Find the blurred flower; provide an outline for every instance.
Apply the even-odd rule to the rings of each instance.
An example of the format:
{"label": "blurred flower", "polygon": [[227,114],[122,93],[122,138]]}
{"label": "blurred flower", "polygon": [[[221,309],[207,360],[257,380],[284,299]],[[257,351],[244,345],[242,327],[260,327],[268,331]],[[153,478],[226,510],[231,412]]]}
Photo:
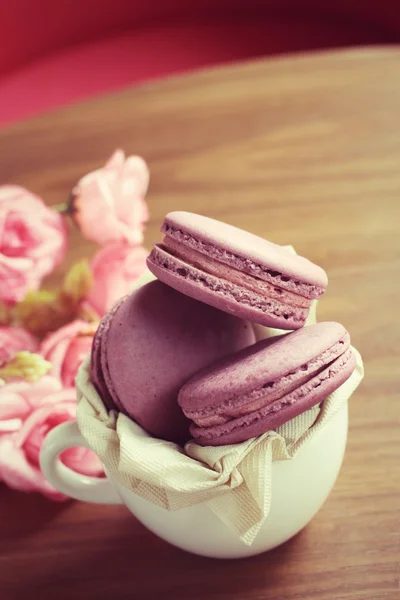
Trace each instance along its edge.
{"label": "blurred flower", "polygon": [[21,351],[8,361],[0,366],[0,382],[1,386],[5,381],[13,381],[18,378],[22,378],[26,381],[35,382],[47,373],[51,368],[51,364],[38,354],[33,353],[26,351]]}
{"label": "blurred flower", "polygon": [[73,387],[75,384],[75,378],[80,365],[91,349],[93,337],[98,324],[90,324],[81,320],[75,320],[57,331],[47,336],[40,346],[40,351],[43,357],[52,363],[52,374],[60,379],[64,387]]}
{"label": "blurred flower", "polygon": [[90,173],[82,178],[72,191],[70,209],[72,217],[86,238],[101,245],[124,241],[130,244],[140,244],[143,240],[143,227],[148,218],[148,210],[144,198],[147,191],[149,180],[149,170],[144,160],[137,156],[130,156],[126,158],[123,150],[117,150],[103,168]]}
{"label": "blurred flower", "polygon": [[113,305],[118,299],[127,294],[131,293],[135,282],[144,272],[146,268],[146,258],[148,253],[144,247],[134,247],[123,244],[114,244],[102,248],[95,256],[91,264],[92,275],[94,280],[94,285],[87,297],[87,303],[101,318]]}
{"label": "blurred flower", "polygon": [[65,221],[63,217],[46,206],[39,197],[18,186],[5,185],[0,187],[0,300],[7,304],[12,304],[23,299],[28,291],[38,289],[42,279],[54,269],[63,259],[66,249],[67,238]]}
{"label": "blurred flower", "polygon": [[9,360],[18,352],[23,350],[31,352],[36,352],[39,344],[35,337],[29,332],[22,328],[6,326],[0,326],[0,364]]}
{"label": "blurred flower", "polygon": [[[12,488],[27,492],[39,492],[54,500],[63,500],[67,497],[54,489],[45,479],[40,469],[39,462],[40,449],[48,432],[59,424],[76,418],[76,397],[74,388],[61,389],[62,383],[53,376],[45,376],[34,384],[23,381],[5,384],[0,389],[0,479]],[[97,456],[91,451],[85,448],[73,448],[64,452],[60,458],[65,465],[84,475],[99,476],[103,474],[102,466]]]}
{"label": "blurred flower", "polygon": [[[50,332],[55,331],[78,317],[82,314],[82,301],[87,295],[92,285],[92,275],[87,261],[84,260],[73,265],[66,275],[60,288],[56,290],[41,290],[34,292],[29,292],[23,301],[17,304],[14,309],[15,320],[30,331],[41,337]],[[93,317],[86,311],[85,317],[92,321]]]}
{"label": "blurred flower", "polygon": [[[131,292],[140,276],[146,272],[146,251],[142,246],[144,225],[149,216],[145,197],[149,182],[149,172],[145,161],[137,156],[126,157],[123,151],[117,150],[104,167],[83,177],[73,189],[69,206],[60,208],[71,215],[86,238],[103,246],[90,263],[85,259],[72,266],[57,289],[40,289],[41,281],[64,259],[67,243],[66,219],[56,209],[47,207],[39,197],[18,186],[0,186],[0,480],[13,488],[27,492],[38,491],[55,500],[67,498],[48,483],[40,471],[39,457],[44,438],[51,429],[63,422],[76,419],[75,376],[80,365],[90,350],[99,318],[121,297]],[[59,457],[69,468],[86,475],[103,476],[103,468],[97,456],[87,448],[70,448]]]}
{"label": "blurred flower", "polygon": [[12,317],[11,311],[12,307],[11,307],[0,300],[0,325],[3,326],[9,325],[11,323]]}
{"label": "blurred flower", "polygon": [[76,316],[76,303],[71,301],[70,297],[64,294],[59,290],[48,290],[42,289],[37,291],[29,292],[24,299],[15,306],[14,311],[15,321],[39,337],[41,337],[50,331],[55,330],[64,325]]}

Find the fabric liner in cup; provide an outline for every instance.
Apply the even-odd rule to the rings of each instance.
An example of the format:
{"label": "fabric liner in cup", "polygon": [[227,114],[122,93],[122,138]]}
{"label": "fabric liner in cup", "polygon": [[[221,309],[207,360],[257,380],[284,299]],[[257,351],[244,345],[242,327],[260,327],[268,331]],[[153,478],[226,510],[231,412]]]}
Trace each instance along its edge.
{"label": "fabric liner in cup", "polygon": [[78,408],[77,413],[78,424],[82,434],[107,469],[121,485],[143,498],[168,510],[175,510],[206,502],[212,511],[247,544],[251,545],[268,515],[273,491],[271,477],[272,462],[278,460],[291,460],[339,410],[356,389],[363,377],[363,366],[360,354],[353,347],[357,360],[357,366],[352,376],[320,405],[312,408],[277,429],[242,443],[217,447],[203,447],[191,441],[183,448],[173,443],[154,438],[126,416],[115,411],[108,412],[89,379],[89,357],[81,366],[77,379]]}

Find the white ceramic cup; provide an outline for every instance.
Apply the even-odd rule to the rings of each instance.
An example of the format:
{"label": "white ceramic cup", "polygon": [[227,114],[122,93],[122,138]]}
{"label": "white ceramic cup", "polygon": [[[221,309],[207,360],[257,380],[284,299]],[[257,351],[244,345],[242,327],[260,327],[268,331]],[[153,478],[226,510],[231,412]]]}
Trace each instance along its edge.
{"label": "white ceramic cup", "polygon": [[292,460],[276,461],[272,463],[272,496],[269,514],[252,545],[247,547],[206,505],[202,504],[170,512],[143,499],[122,486],[110,475],[105,479],[87,477],[76,473],[62,464],[58,457],[62,451],[71,447],[87,445],[75,422],[64,423],[52,430],[46,438],[41,452],[40,461],[43,473],[55,488],[73,498],[88,502],[110,504],[123,504],[150,530],[163,539],[184,550],[201,555],[218,558],[239,558],[258,554],[278,546],[296,534],[308,523],[321,507],[332,489],[342,464],[347,439],[348,421],[348,406],[346,402],[333,418],[320,429]]}

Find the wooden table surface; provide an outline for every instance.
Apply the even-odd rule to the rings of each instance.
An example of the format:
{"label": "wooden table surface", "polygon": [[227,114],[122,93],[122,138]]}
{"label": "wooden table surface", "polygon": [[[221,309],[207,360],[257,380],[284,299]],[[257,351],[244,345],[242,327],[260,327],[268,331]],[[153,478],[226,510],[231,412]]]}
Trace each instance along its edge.
{"label": "wooden table surface", "polygon": [[[132,598],[136,599],[213,600],[319,599],[396,600],[400,599],[400,324],[398,313],[400,300],[400,49],[369,49],[263,61],[182,77],[79,104],[0,131],[0,182],[16,182],[38,193],[50,203],[62,202],[79,176],[101,165],[116,147],[145,156],[152,174],[148,200],[152,214],[145,241],[149,247],[156,238],[163,214],[173,209],[187,209],[230,222],[282,244],[292,243],[298,251],[328,270],[331,285],[319,308],[319,320],[338,320],[348,327],[365,360],[366,378],[351,401],[348,451],[335,489],[313,522],[298,536],[274,551],[243,561],[218,561],[189,555],[165,543],[146,530],[124,508],[70,503],[60,505],[0,488],[0,599],[5,600],[36,598],[43,600]],[[70,260],[93,250],[73,231]]]}

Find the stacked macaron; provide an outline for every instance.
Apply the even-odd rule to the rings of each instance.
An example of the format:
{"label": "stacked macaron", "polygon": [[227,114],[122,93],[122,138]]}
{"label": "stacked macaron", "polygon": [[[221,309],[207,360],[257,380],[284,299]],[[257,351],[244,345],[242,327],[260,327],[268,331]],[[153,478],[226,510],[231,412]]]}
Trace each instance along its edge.
{"label": "stacked macaron", "polygon": [[165,217],[162,230],[165,234],[163,241],[155,246],[148,259],[148,267],[160,280],[184,294],[213,306],[221,310],[262,325],[287,329],[297,329],[304,326],[313,299],[319,298],[327,288],[327,277],[324,270],[302,257],[291,253],[288,249],[227,224],[202,216],[184,212],[172,212]]}
{"label": "stacked macaron", "polygon": [[[165,217],[162,230],[165,235],[161,243],[155,245],[148,259],[148,267],[159,280],[149,283],[118,303],[103,319],[94,340],[91,363],[92,380],[107,407],[123,412],[156,437],[182,444],[192,437],[200,444],[216,446],[241,442],[276,428],[322,401],[350,377],[356,366],[348,332],[338,323],[321,323],[304,327],[313,301],[326,291],[327,277],[323,269],[284,248],[229,225],[202,216],[184,212],[172,212]],[[256,343],[252,323],[282,329],[289,332]]]}
{"label": "stacked macaron", "polygon": [[189,422],[177,403],[178,392],[188,378],[204,367],[222,357],[255,343],[255,334],[249,323],[187,297],[158,281],[153,281],[143,286],[131,295],[121,299],[102,320],[94,338],[91,357],[91,378],[106,407],[125,413],[155,437],[181,443],[189,439]]}

